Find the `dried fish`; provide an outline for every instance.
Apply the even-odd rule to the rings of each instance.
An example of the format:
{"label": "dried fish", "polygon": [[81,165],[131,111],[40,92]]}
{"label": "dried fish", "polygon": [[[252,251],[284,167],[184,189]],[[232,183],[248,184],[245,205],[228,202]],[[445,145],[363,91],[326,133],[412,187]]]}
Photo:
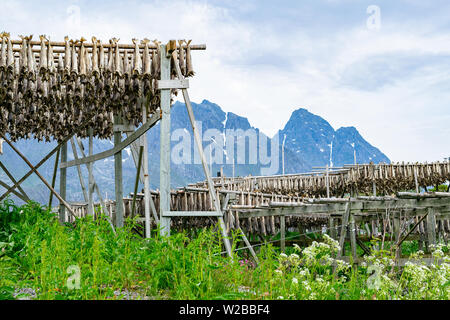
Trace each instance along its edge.
{"label": "dried fish", "polygon": [[8,34],[4,32],[0,34],[2,41],[1,50],[0,63],[0,67],[3,71],[6,67],[7,63],[7,42]]}
{"label": "dried fish", "polygon": [[47,40],[45,36],[46,35],[41,35],[40,38],[41,42],[40,59],[40,73],[43,75],[45,75],[48,67],[48,58],[47,49],[45,41]]}
{"label": "dried fish", "polygon": [[187,41],[186,60],[186,76],[190,77],[195,75],[195,73],[193,69],[191,53],[191,49],[190,45],[192,41],[193,40],[189,40],[190,41]]}
{"label": "dried fish", "polygon": [[149,46],[150,40],[146,39],[145,38],[142,42],[143,45],[144,43],[143,61],[144,63],[144,75],[149,76],[151,75],[152,69],[152,62],[149,50]]}
{"label": "dried fish", "polygon": [[98,50],[98,46],[99,42],[95,37],[92,37],[93,48],[92,49],[92,72],[97,76],[98,76],[100,71],[98,62],[99,62]]}
{"label": "dried fish", "polygon": [[7,52],[8,50],[7,57],[7,68],[11,70],[9,71],[12,71],[14,67],[14,63],[15,61],[14,56],[11,39],[9,34],[7,34]]}
{"label": "dried fish", "polygon": [[139,42],[137,39],[132,39],[132,41],[135,46],[133,58],[134,59],[133,70],[133,74],[135,77],[139,76],[142,72],[142,62],[140,53]]}
{"label": "dried fish", "polygon": [[[107,47],[93,36],[89,51],[86,39],[74,40],[64,37],[64,52],[54,52],[54,45],[47,36],[41,34],[39,44],[32,45],[32,36],[20,36],[18,55],[14,55],[12,40],[7,32],[2,32],[0,38],[0,133],[9,134],[12,140],[35,138],[40,141],[55,139],[60,141],[71,131],[89,118],[97,138],[110,138],[113,133],[113,113],[122,112],[128,123],[138,126],[142,119],[142,109],[138,107],[140,99],[145,98],[148,116],[157,111],[160,102],[159,92],[156,88],[156,82],[160,77],[160,42],[155,40],[156,50],[150,49],[150,42],[147,38],[140,42],[133,38],[133,54],[129,46],[121,47],[117,38],[111,39]],[[79,136],[84,137],[89,133],[85,129]],[[179,58],[173,62],[183,65]],[[185,50],[180,50],[181,57]],[[40,50],[35,53],[34,47]]]}

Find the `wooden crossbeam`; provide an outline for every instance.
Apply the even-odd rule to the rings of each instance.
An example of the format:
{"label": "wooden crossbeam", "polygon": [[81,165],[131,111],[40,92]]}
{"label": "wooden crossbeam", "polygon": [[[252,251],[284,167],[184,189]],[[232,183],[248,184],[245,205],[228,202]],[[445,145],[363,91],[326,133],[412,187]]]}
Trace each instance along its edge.
{"label": "wooden crossbeam", "polygon": [[157,88],[158,90],[169,89],[188,89],[189,87],[189,81],[188,79],[184,79],[180,80],[181,79],[177,79],[175,80],[159,80],[157,83]]}
{"label": "wooden crossbeam", "polygon": [[223,215],[221,212],[213,211],[165,211],[167,212],[163,212],[162,217],[223,217]]}
{"label": "wooden crossbeam", "polygon": [[141,136],[156,124],[161,118],[159,114],[154,114],[150,120],[144,124],[137,130],[127,138],[118,144],[113,148],[109,150],[90,156],[84,158],[61,163],[60,168],[66,168],[78,165],[85,164],[98,161],[115,155],[120,152],[127,147]]}

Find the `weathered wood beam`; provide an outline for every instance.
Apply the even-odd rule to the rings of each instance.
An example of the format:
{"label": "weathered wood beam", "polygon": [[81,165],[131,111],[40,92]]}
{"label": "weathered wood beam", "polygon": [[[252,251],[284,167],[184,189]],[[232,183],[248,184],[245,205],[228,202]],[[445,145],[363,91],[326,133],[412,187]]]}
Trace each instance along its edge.
{"label": "weathered wood beam", "polygon": [[5,137],[3,137],[3,138],[8,145],[17,153],[34,172],[39,178],[47,187],[60,201],[69,211],[75,218],[76,216],[75,212],[71,209],[70,205],[61,197],[47,181],[36,169],[20,151],[13,145],[11,141]]}
{"label": "weathered wood beam", "polygon": [[131,212],[133,218],[135,215],[136,198],[138,186],[139,186],[139,178],[141,170],[143,154],[144,147],[142,145],[139,150],[139,154],[136,178],[135,182],[134,193],[132,203],[132,210]]}
{"label": "weathered wood beam", "polygon": [[[56,182],[56,178],[58,169],[60,152],[61,152],[61,149],[58,149],[55,159],[54,168],[52,179],[52,186],[54,189]],[[48,208],[52,208],[53,193],[51,192],[50,192]]]}
{"label": "weathered wood beam", "polygon": [[115,155],[120,152],[127,147],[141,136],[151,128],[161,119],[159,114],[154,114],[150,120],[145,124],[144,124],[137,130],[127,138],[116,145],[112,149],[90,156],[80,159],[67,162],[61,163],[61,168],[66,168],[98,161]]}
{"label": "weathered wood beam", "polygon": [[[25,202],[30,201],[25,199],[27,198],[24,198],[22,194],[21,194],[15,190],[11,191],[11,193],[18,197],[20,199]],[[10,187],[10,186],[2,181],[0,181],[0,186],[1,186],[8,190]]]}
{"label": "weathered wood beam", "polygon": [[[85,184],[82,173],[80,165],[77,165],[77,171],[80,183],[81,189],[82,189],[83,197],[86,202],[88,202],[88,195],[86,189]],[[79,159],[76,147],[73,136],[70,140],[73,154],[75,160],[77,160]]]}
{"label": "weathered wood beam", "polygon": [[[14,184],[17,182],[13,176],[4,165],[0,160],[0,168],[5,172],[8,177]],[[31,200],[19,184],[17,187],[17,188],[19,192],[20,192],[22,196],[25,200],[24,201],[26,202]]]}

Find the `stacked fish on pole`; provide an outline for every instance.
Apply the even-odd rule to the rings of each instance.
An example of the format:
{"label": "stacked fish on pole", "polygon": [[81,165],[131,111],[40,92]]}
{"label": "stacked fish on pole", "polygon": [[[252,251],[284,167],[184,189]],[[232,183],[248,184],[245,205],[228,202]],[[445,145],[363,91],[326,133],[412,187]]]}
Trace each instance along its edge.
{"label": "stacked fish on pole", "polygon": [[[0,36],[0,133],[9,135],[12,141],[34,138],[40,141],[63,140],[65,136],[87,119],[92,120],[88,126],[93,128],[95,137],[108,140],[113,134],[113,114],[119,114],[130,124],[137,126],[142,122],[142,108],[138,102],[145,101],[148,115],[154,114],[159,107],[160,98],[156,83],[160,77],[160,41],[141,40],[133,39],[133,45],[119,45],[119,39],[113,38],[106,45],[93,36],[90,42],[84,38],[73,40],[66,37],[63,43],[52,44],[49,38],[43,35],[39,37],[39,41],[32,41],[33,36],[20,36],[20,40],[12,40],[9,33],[3,32]],[[184,76],[193,76],[190,48],[190,42],[179,48],[179,65],[186,65],[183,70]],[[83,138],[88,136],[88,128],[78,135]]]}

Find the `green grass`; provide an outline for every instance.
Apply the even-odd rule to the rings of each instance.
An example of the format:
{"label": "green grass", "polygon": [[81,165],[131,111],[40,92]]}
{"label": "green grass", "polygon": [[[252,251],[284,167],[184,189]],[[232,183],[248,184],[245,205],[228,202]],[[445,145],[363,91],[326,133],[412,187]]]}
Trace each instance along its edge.
{"label": "green grass", "polygon": [[[128,219],[125,227],[113,233],[106,218],[77,220],[74,224],[60,225],[56,216],[34,202],[18,208],[8,200],[0,204],[0,299],[24,298],[27,294],[24,288],[32,289],[36,294],[36,299],[122,299],[127,294],[136,299],[288,299],[449,299],[450,266],[446,257],[445,263],[427,268],[420,266],[409,266],[401,273],[390,265],[389,252],[375,252],[367,260],[367,265],[357,268],[335,260],[336,242],[326,236],[303,249],[291,247],[287,248],[288,255],[280,255],[277,249],[268,244],[262,247],[259,253],[260,264],[256,266],[245,258],[245,250],[236,252],[232,260],[220,254],[223,250],[220,232],[216,229],[201,230],[193,239],[181,233],[165,238],[158,237],[157,233],[149,240],[142,239],[134,230],[142,228],[136,223]],[[405,243],[405,251],[415,251],[414,244]],[[435,252],[436,258],[446,255],[440,249]],[[375,275],[371,272],[370,265],[376,265]],[[332,263],[338,263],[338,268],[333,268]],[[25,292],[18,296],[17,292]]]}

